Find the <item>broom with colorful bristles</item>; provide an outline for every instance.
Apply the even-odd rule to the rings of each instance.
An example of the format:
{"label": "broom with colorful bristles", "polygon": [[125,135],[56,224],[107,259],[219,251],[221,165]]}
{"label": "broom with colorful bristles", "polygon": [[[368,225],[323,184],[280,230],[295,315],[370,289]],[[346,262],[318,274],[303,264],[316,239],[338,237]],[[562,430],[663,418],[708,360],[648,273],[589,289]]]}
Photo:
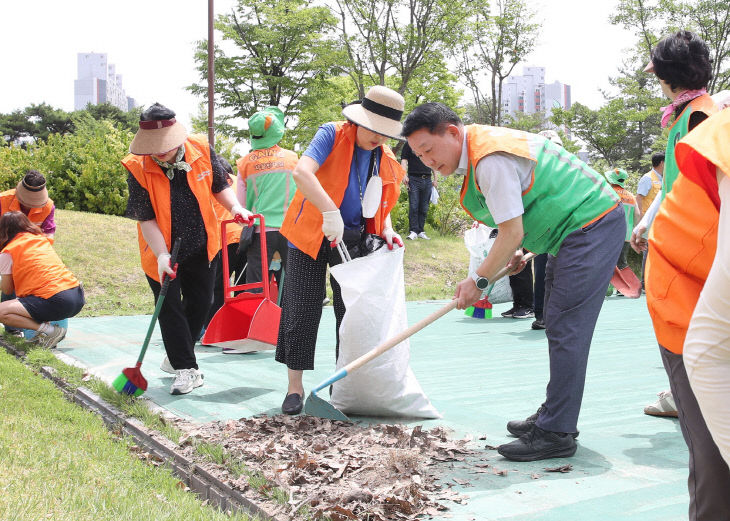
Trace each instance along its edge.
{"label": "broom with colorful bristles", "polygon": [[488,296],[486,296],[480,300],[473,305],[465,309],[464,314],[470,317],[479,319],[492,318],[492,305],[489,301]]}
{"label": "broom with colorful bristles", "polygon": [[[120,375],[113,381],[112,385],[119,393],[134,396],[139,396],[146,391],[148,384],[141,372],[140,368],[148,347],[155,324],[159,315],[168,289],[170,284],[171,278],[168,274],[164,273],[161,287],[154,310],[141,351],[135,366],[123,369]],[[175,242],[170,260],[170,265],[175,273],[177,270],[177,257],[180,246],[180,237]]]}
{"label": "broom with colorful bristles", "polygon": [[[492,303],[488,300],[496,281],[504,276],[507,272],[507,268],[505,267],[496,275],[489,285],[483,298],[478,301],[472,306],[465,309],[464,314],[470,317],[479,319],[492,318]],[[525,254],[522,261],[526,263],[533,259],[535,256],[532,252]]]}

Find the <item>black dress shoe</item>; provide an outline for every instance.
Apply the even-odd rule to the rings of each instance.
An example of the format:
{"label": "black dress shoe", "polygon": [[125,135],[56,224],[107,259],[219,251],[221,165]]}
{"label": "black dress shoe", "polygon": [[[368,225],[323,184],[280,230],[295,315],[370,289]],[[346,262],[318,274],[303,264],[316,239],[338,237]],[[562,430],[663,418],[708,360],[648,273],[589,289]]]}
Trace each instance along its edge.
{"label": "black dress shoe", "polygon": [[531,328],[534,330],[542,330],[546,329],[544,319],[540,318],[538,318],[531,324]]}
{"label": "black dress shoe", "polygon": [[500,455],[510,460],[524,462],[553,458],[568,457],[573,456],[577,449],[577,444],[573,436],[569,433],[561,433],[544,430],[534,425],[532,430],[518,439],[507,444],[500,445],[497,449]]}
{"label": "black dress shoe", "polygon": [[295,415],[299,414],[302,410],[303,406],[303,396],[296,393],[292,393],[288,394],[282,404],[281,408],[283,413],[289,415]]}
{"label": "black dress shoe", "polygon": [[538,408],[537,412],[529,416],[524,420],[519,420],[509,421],[506,427],[509,433],[517,437],[519,437],[530,432],[535,424],[537,419],[544,408],[542,405]]}
{"label": "black dress shoe", "polygon": [[[509,421],[506,427],[509,433],[517,437],[524,435],[530,432],[535,425],[539,415],[544,411],[544,407],[542,404],[535,413],[524,420],[519,420]],[[579,430],[571,434],[573,438],[577,438],[579,434]]]}

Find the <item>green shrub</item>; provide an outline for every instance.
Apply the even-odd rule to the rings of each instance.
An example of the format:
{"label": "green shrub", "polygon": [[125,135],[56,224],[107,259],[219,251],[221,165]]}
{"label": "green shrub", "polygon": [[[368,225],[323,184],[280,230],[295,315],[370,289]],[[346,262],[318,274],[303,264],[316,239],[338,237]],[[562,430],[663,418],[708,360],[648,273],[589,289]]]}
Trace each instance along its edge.
{"label": "green shrub", "polygon": [[51,134],[46,141],[30,145],[25,149],[13,146],[0,148],[0,188],[7,189],[15,186],[29,168],[37,169],[46,176],[49,193],[58,208],[116,215],[124,214],[127,196],[127,172],[119,161],[127,154],[133,134],[108,120],[95,120],[85,112],[74,117],[75,130],[73,134]]}

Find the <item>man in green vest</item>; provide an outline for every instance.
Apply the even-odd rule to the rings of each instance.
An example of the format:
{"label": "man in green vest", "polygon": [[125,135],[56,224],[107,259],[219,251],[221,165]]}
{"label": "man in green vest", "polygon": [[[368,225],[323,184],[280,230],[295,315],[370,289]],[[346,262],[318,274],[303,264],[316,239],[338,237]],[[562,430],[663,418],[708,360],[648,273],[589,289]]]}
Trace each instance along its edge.
{"label": "man in green vest", "polygon": [[427,103],[415,108],[405,121],[402,132],[413,150],[427,166],[443,175],[464,175],[460,204],[473,218],[500,231],[484,262],[457,286],[455,297],[458,309],[464,309],[480,299],[494,276],[505,264],[517,272],[523,266],[521,247],[537,254],[550,253],[546,270],[544,318],[549,345],[550,375],[544,403],[526,421],[508,421],[507,430],[519,439],[498,448],[500,454],[511,460],[524,461],[571,456],[576,452],[577,422],[583,394],[588,354],[596,321],[625,237],[626,229],[623,209],[615,192],[601,175],[560,146],[539,135],[503,128],[478,125],[465,126],[452,110],[440,103]]}

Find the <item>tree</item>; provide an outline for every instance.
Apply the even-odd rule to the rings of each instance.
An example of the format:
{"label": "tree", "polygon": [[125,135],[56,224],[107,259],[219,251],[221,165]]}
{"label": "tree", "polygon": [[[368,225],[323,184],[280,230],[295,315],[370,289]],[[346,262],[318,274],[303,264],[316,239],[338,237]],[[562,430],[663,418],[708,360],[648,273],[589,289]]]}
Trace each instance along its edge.
{"label": "tree", "polygon": [[[235,118],[247,118],[253,113],[269,105],[280,106],[289,119],[296,118],[301,109],[301,99],[312,81],[329,75],[341,56],[334,39],[329,36],[335,29],[336,20],[328,8],[315,6],[311,0],[238,0],[238,5],[230,14],[218,16],[215,26],[222,34],[223,42],[234,50],[226,51],[216,44],[215,53],[215,80],[216,104],[226,111],[220,116],[219,133],[245,138],[247,134],[229,122]],[[188,87],[195,94],[205,96],[207,92],[207,41],[200,41],[195,56],[202,83]]]}
{"label": "tree", "polygon": [[4,136],[8,144],[21,142],[25,140],[34,142],[47,140],[50,134],[56,133],[64,134],[73,132],[74,126],[71,115],[60,109],[56,109],[45,103],[37,104],[32,104],[24,109],[14,111],[10,114],[0,116],[0,135]]}
{"label": "tree", "polygon": [[444,63],[443,53],[458,41],[462,26],[470,9],[469,0],[335,0],[335,9],[340,21],[339,26],[342,44],[347,55],[347,61],[343,71],[351,78],[357,89],[359,97],[363,98],[367,87],[373,85],[387,85],[405,96],[412,80],[437,61]]}
{"label": "tree", "polygon": [[610,19],[611,23],[633,30],[638,38],[638,49],[647,62],[651,50],[659,39],[680,29],[691,30],[700,36],[708,45],[713,67],[713,77],[708,86],[708,91],[712,93],[730,87],[730,72],[727,65],[730,55],[730,0],[620,0],[615,13]]}
{"label": "tree", "polygon": [[554,108],[552,120],[556,125],[569,127],[574,135],[586,142],[593,151],[593,155],[602,158],[609,164],[614,165],[623,159],[622,144],[626,137],[626,122],[624,114],[624,103],[622,99],[615,98],[599,109],[593,110],[579,103],[575,103],[570,109]]}
{"label": "tree", "polygon": [[129,111],[124,111],[109,103],[103,103],[95,105],[89,104],[84,110],[93,118],[98,121],[107,120],[119,125],[122,129],[134,132],[138,129],[140,115],[142,111],[142,107],[136,107]]}
{"label": "tree", "polygon": [[[491,109],[488,113],[491,125],[502,125],[502,83],[512,72],[516,65],[529,55],[534,48],[538,34],[539,26],[534,20],[535,12],[528,7],[525,0],[496,0],[496,12],[491,14],[488,0],[480,0],[474,3],[475,13],[467,25],[468,28],[460,46],[456,48],[456,56],[460,73],[464,77],[474,96],[474,103],[478,108],[489,99],[491,103]],[[482,71],[489,71],[491,91],[488,98],[480,88]],[[488,114],[482,108],[481,113]]]}

